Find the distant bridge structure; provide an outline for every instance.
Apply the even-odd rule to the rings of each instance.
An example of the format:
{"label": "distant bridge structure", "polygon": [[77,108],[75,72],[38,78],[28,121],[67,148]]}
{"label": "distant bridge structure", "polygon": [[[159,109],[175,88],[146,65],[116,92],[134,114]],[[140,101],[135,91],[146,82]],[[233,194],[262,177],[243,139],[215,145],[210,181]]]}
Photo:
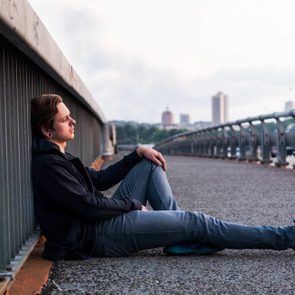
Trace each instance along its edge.
{"label": "distant bridge structure", "polygon": [[192,131],[179,134],[169,138],[157,144],[155,148],[165,154],[172,155],[190,155],[202,157],[225,159],[236,159],[240,161],[248,160],[249,161],[256,161],[262,164],[268,164],[272,163],[279,167],[288,165],[286,158],[295,151],[295,130],[291,127],[295,127],[294,123],[295,117],[295,109],[288,112],[281,112],[257,116],[234,121],[200,130]]}

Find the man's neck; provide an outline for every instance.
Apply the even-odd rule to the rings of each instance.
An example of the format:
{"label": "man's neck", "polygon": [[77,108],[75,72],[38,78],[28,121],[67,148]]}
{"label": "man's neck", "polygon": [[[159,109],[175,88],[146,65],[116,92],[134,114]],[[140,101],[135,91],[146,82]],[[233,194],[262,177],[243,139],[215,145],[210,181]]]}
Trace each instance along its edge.
{"label": "man's neck", "polygon": [[63,143],[59,142],[58,142],[54,140],[49,140],[52,142],[57,145],[58,145],[59,148],[62,153],[65,153],[66,142],[61,142]]}

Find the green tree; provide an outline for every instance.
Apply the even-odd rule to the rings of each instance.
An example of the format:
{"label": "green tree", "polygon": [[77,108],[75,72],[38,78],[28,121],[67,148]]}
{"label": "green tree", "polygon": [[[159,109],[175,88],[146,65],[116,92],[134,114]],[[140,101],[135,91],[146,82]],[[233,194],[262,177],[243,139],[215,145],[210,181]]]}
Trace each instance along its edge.
{"label": "green tree", "polygon": [[117,124],[115,121],[116,126],[117,142],[119,144],[136,144],[140,143],[145,144],[154,144],[174,135],[187,131],[186,129],[172,129],[168,130],[164,129],[160,129],[153,125],[147,124],[138,124],[129,122]]}

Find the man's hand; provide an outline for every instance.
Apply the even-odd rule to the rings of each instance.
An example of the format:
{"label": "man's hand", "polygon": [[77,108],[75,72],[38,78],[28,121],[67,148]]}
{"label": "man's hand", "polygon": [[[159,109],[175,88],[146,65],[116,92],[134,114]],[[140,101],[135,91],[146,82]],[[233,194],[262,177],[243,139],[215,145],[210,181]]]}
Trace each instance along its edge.
{"label": "man's hand", "polygon": [[150,211],[145,207],[147,206],[142,205],[142,207],[141,211]]}
{"label": "man's hand", "polygon": [[144,157],[149,160],[153,162],[157,165],[162,166],[163,170],[166,171],[166,161],[161,153],[151,148],[145,147],[138,147],[136,150],[137,154],[141,157]]}

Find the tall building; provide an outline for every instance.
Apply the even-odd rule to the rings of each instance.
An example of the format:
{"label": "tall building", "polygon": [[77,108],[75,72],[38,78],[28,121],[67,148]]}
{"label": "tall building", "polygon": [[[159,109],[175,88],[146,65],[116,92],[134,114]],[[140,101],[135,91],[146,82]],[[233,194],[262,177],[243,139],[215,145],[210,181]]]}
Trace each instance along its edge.
{"label": "tall building", "polygon": [[286,112],[291,110],[294,109],[295,109],[295,102],[293,101],[287,101],[285,104],[285,110]]}
{"label": "tall building", "polygon": [[188,114],[182,114],[184,113],[180,114],[180,125],[185,125],[190,124],[190,115]]}
{"label": "tall building", "polygon": [[162,124],[164,127],[168,127],[174,125],[174,122],[173,113],[167,109],[169,108],[167,106],[166,112],[165,110],[162,114]]}
{"label": "tall building", "polygon": [[212,96],[212,121],[213,125],[217,125],[222,124],[228,121],[228,96],[219,91],[215,96]]}

